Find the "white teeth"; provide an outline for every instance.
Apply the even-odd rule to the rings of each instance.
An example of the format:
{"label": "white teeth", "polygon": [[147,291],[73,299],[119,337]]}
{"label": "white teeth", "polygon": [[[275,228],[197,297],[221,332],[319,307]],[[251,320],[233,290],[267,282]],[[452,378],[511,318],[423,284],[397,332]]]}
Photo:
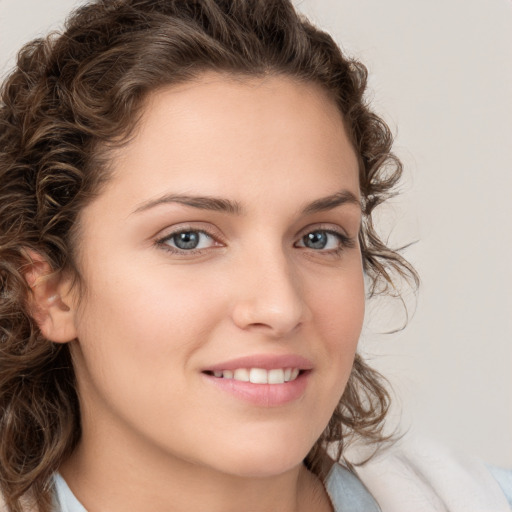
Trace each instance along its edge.
{"label": "white teeth", "polygon": [[249,379],[251,383],[260,384],[264,384],[268,383],[268,373],[266,370],[258,368],[251,368],[249,374]]}
{"label": "white teeth", "polygon": [[234,371],[234,375],[233,377],[235,380],[247,382],[250,380],[249,372],[250,371],[244,368],[245,369],[237,369]]}
{"label": "white teeth", "polygon": [[218,378],[230,379],[257,384],[281,384],[295,380],[301,371],[297,368],[274,369],[268,370],[257,368],[241,368],[234,370],[214,371],[213,375]]}
{"label": "white teeth", "polygon": [[284,370],[282,369],[273,369],[268,371],[268,383],[271,384],[281,384],[285,382],[284,375]]}

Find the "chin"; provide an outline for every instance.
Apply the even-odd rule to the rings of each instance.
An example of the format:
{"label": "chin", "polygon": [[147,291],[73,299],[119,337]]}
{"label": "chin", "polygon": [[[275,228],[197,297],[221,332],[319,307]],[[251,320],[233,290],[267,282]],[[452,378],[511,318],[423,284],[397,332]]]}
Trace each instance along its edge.
{"label": "chin", "polygon": [[264,478],[276,476],[287,472],[302,464],[304,459],[310,451],[311,446],[298,446],[292,442],[278,447],[270,445],[262,446],[262,443],[254,443],[253,445],[244,447],[232,448],[229,456],[223,458],[223,464],[226,472],[242,477],[253,478]]}

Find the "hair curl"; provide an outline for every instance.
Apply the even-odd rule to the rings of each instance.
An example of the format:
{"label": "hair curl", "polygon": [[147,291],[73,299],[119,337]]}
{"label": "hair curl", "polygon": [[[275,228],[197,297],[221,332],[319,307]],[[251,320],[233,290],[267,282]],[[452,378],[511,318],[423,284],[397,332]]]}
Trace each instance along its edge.
{"label": "hair curl", "polygon": [[[396,274],[417,283],[417,275],[408,263],[378,237],[373,225],[371,212],[391,195],[402,173],[401,163],[391,152],[392,136],[386,124],[369,109],[363,97],[368,79],[365,66],[344,56],[332,38],[295,12],[290,0],[97,0],[75,11],[67,21],[64,33],[33,41],[20,50],[16,67],[2,85],[0,100],[0,487],[10,512],[23,511],[23,497],[30,496],[40,512],[48,512],[51,507],[51,476],[80,440],[80,411],[69,347],[44,340],[26,305],[30,290],[23,275],[30,249],[45,258],[55,272],[70,272],[81,281],[76,264],[78,215],[108,179],[108,156],[102,150],[130,133],[136,123],[144,98],[158,87],[186,82],[207,71],[250,76],[281,74],[320,85],[332,95],[342,113],[351,142],[359,158],[360,188],[363,201],[363,222],[359,236],[365,272],[371,281],[370,295],[391,292]],[[329,424],[305,462],[319,473],[318,453],[328,442],[337,441],[341,453],[345,439],[356,436],[372,441],[382,441],[382,424],[389,406],[389,395],[379,374],[357,356],[346,390]]]}

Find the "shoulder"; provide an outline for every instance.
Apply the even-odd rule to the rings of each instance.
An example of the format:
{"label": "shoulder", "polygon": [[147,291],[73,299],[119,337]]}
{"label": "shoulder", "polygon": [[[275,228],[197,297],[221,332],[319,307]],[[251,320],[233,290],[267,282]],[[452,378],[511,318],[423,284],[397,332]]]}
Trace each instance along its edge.
{"label": "shoulder", "polygon": [[384,512],[411,512],[432,512],[449,510],[453,512],[510,512],[510,508],[504,493],[497,481],[486,466],[477,459],[465,456],[443,447],[429,440],[416,439],[413,441],[401,442],[384,451],[369,462],[357,468],[358,475],[375,498]]}
{"label": "shoulder", "polygon": [[328,494],[334,507],[335,512],[349,510],[355,512],[380,512],[380,508],[371,494],[356,474],[340,464],[334,463],[330,469],[324,482],[325,487]]}

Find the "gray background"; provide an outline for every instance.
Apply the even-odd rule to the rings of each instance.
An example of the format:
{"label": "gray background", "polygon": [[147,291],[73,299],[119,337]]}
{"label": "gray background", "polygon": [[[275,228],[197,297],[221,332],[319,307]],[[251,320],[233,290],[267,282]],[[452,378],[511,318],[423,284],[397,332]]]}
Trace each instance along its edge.
{"label": "gray background", "polygon": [[[332,34],[348,53],[362,60],[370,69],[370,96],[375,109],[385,118],[397,136],[396,150],[407,168],[401,197],[382,210],[381,225],[395,245],[419,241],[405,253],[421,273],[422,286],[417,300],[405,294],[412,316],[406,331],[387,336],[377,333],[398,327],[404,314],[399,304],[380,301],[370,303],[361,348],[391,381],[395,390],[395,417],[406,427],[483,458],[490,463],[512,467],[512,209],[512,2],[508,0],[296,0],[296,5]],[[0,74],[5,74],[21,44],[56,27],[77,2],[70,0],[0,0]]]}

